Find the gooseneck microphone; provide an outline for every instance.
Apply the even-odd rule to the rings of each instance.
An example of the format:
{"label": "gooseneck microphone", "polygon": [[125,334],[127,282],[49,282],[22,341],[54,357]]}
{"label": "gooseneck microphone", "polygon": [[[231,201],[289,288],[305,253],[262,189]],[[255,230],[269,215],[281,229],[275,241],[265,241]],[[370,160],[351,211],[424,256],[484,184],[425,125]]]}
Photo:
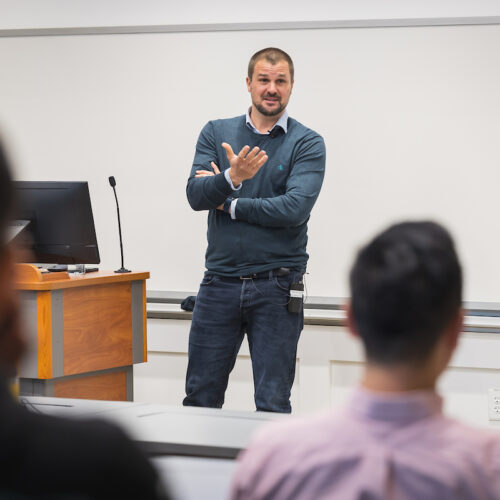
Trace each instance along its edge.
{"label": "gooseneck microphone", "polygon": [[116,187],[116,181],[114,176],[109,176],[109,184],[113,189],[116,202],[118,221],[119,235],[121,255],[121,268],[113,272],[116,273],[127,273],[132,272],[124,267],[123,245],[122,240],[121,224],[120,217],[120,213],[117,195],[115,185]]}

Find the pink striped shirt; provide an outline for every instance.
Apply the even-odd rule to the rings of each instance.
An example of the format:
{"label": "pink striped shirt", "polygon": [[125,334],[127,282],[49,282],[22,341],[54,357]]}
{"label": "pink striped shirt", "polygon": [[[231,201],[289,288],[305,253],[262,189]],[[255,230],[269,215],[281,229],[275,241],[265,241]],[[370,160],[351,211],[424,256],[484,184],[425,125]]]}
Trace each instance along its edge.
{"label": "pink striped shirt", "polygon": [[384,394],[358,389],[344,410],[339,412],[323,414],[319,416],[272,423],[259,432],[247,450],[240,455],[232,486],[231,499],[236,500],[279,500],[364,499],[465,500],[500,499],[500,433],[472,428],[442,415],[442,399],[434,392],[417,392],[400,394]]}

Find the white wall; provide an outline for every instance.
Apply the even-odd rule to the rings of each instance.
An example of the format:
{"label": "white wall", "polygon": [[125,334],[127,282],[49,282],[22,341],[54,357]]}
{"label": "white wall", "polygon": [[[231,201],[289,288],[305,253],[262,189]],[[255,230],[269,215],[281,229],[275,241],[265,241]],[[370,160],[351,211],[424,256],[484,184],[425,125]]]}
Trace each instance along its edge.
{"label": "white wall", "polygon": [[500,286],[497,259],[500,254],[500,232],[496,231],[499,205],[500,67],[497,63],[500,25],[402,28],[297,30],[0,38],[0,125],[13,151],[19,178],[34,180],[89,180],[103,268],[115,268],[119,259],[114,200],[106,177],[116,175],[121,204],[126,263],[134,269],[151,269],[150,290],[195,290],[202,272],[205,246],[205,214],[192,212],[185,201],[185,185],[198,133],[206,120],[243,114],[249,102],[244,83],[247,60],[255,50],[267,45],[279,45],[292,54],[296,64],[296,82],[289,110],[291,115],[323,134],[327,144],[327,173],[324,188],[311,219],[309,249],[311,256],[307,289],[311,295],[346,296],[345,276],[354,252],[361,242],[385,225],[401,218],[435,217],[447,224],[455,234],[466,266],[466,299],[478,301],[498,301]]}
{"label": "white wall", "polygon": [[[363,357],[359,343],[342,327],[319,326],[306,324],[299,343],[295,378],[291,399],[294,414],[305,414],[340,407],[359,383],[363,368]],[[444,397],[446,414],[460,419],[476,426],[491,426],[488,416],[488,390],[500,386],[500,364],[497,353],[500,346],[500,335],[472,332],[462,334],[458,348],[448,368],[440,380],[439,391]],[[148,362],[134,366],[134,400],[179,405],[186,394],[184,390],[190,320],[148,319]],[[255,407],[253,400],[253,381],[248,346],[245,340],[230,378],[224,409],[253,411]]]}
{"label": "white wall", "polygon": [[250,2],[236,2],[229,0],[217,0],[213,1],[191,0],[181,2],[167,0],[0,0],[0,29],[31,29],[96,27],[111,26],[144,26],[231,23],[327,21],[350,20],[448,18],[500,16],[500,3],[495,0],[411,0],[310,0],[306,3],[302,0],[289,0],[285,3],[256,0]]}

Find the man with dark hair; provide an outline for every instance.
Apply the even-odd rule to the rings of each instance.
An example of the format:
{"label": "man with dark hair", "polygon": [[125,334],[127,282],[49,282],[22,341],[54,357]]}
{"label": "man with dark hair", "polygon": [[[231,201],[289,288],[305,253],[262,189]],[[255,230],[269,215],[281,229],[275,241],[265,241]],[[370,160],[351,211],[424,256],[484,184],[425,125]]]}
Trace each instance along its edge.
{"label": "man with dark hair", "polygon": [[19,310],[13,285],[14,265],[13,251],[7,243],[6,226],[12,214],[13,190],[11,178],[6,158],[0,144],[0,498],[93,499],[125,498],[130,499],[163,499],[168,498],[162,493],[157,473],[142,454],[120,429],[108,423],[97,421],[73,421],[29,412],[15,402],[8,388],[8,380],[16,375],[16,369],[25,346],[19,326]]}
{"label": "man with dark hair", "polygon": [[206,253],[206,270],[195,304],[189,341],[189,358],[184,405],[211,407],[222,407],[229,376],[245,333],[248,338],[253,369],[256,409],[262,411],[291,412],[290,394],[295,372],[297,344],[303,325],[303,313],[301,297],[291,297],[291,289],[301,288],[308,257],[306,250],[308,218],[321,188],[325,166],[325,147],[322,137],[288,116],[286,110],[293,86],[293,63],[288,54],[277,48],[268,48],[258,52],[251,58],[246,82],[252,103],[246,114],[235,118],[211,121],[203,129],[199,137],[194,160],[187,186],[187,197],[193,210],[208,210],[208,247]]}
{"label": "man with dark hair", "polygon": [[361,250],[350,274],[351,300],[353,327],[362,339],[369,365],[397,365],[416,366],[427,361],[445,328],[453,319],[462,320],[460,312],[462,291],[462,277],[461,270],[451,237],[441,226],[430,222],[404,223],[390,228]]}
{"label": "man with dark hair", "polygon": [[[261,50],[255,53],[251,58],[248,65],[248,79],[252,80],[254,73],[256,64],[259,60],[264,59],[268,62],[274,65],[281,61],[285,61],[288,65],[288,69],[290,74],[290,78],[292,83],[294,82],[294,66],[293,62],[291,58],[287,53],[282,50],[278,48],[270,47]],[[265,110],[263,114],[266,114]]]}
{"label": "man with dark hair", "polygon": [[461,303],[462,273],[452,238],[444,228],[432,222],[412,222],[392,226],[374,239],[359,252],[350,275],[351,301],[347,309],[347,328],[363,342],[366,359],[361,385],[354,393],[348,405],[341,411],[269,426],[263,429],[240,457],[234,479],[231,499],[237,500],[286,499],[302,500],[335,498],[344,499],[408,499],[423,500],[500,498],[500,435],[484,430],[475,430],[442,415],[442,399],[436,394],[436,384],[455,350],[463,322]]}

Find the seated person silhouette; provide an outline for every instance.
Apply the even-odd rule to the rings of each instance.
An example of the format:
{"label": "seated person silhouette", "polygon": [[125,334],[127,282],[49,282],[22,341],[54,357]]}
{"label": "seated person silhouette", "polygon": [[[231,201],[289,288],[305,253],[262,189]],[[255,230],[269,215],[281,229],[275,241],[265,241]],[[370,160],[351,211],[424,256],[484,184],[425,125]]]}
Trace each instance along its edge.
{"label": "seated person silhouette", "polygon": [[361,382],[344,408],[316,416],[272,424],[259,432],[247,450],[241,454],[232,487],[232,499],[320,500],[325,499],[469,500],[500,498],[500,434],[485,430],[474,429],[442,414],[442,398],[436,393],[436,384],[455,350],[463,324],[462,299],[462,272],[452,238],[444,228],[433,222],[408,222],[392,226],[377,236],[358,253],[350,274],[351,299],[347,309],[347,329],[363,343],[366,362]]}
{"label": "seated person silhouette", "polygon": [[19,310],[15,291],[13,287],[14,253],[7,243],[7,223],[11,216],[14,202],[11,176],[5,154],[0,143],[0,499],[21,499],[34,498],[57,499],[165,499],[168,495],[162,491],[157,473],[133,442],[118,428],[111,424],[99,421],[74,421],[30,412],[16,403],[8,388],[8,380],[16,374],[16,368],[25,347],[19,324]]}

